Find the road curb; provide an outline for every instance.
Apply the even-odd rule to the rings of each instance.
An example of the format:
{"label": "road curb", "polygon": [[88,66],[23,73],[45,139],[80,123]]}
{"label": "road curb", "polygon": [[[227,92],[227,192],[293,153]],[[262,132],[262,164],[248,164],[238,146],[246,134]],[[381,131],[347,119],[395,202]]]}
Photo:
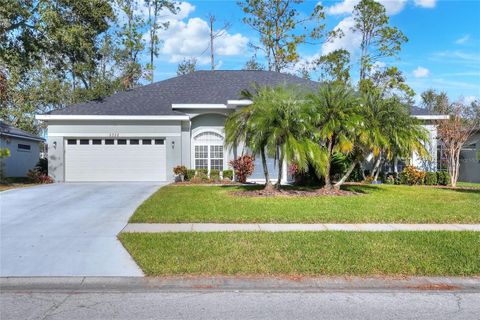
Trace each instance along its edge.
{"label": "road curb", "polygon": [[24,278],[10,277],[0,278],[0,292],[119,292],[181,291],[409,291],[429,291],[480,292],[480,277],[406,277],[402,278],[396,277],[229,277],[225,276],[205,277],[195,277],[165,277],[147,278],[129,277],[40,277]]}

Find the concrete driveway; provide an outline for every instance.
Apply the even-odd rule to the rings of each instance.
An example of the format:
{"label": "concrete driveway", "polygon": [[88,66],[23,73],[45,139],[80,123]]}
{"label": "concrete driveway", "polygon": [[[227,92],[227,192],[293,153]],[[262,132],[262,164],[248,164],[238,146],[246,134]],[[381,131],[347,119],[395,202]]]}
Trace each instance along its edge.
{"label": "concrete driveway", "polygon": [[158,183],[69,183],[45,185],[29,188],[12,190],[0,193],[0,238],[0,277],[15,276],[143,276],[141,271],[117,239],[117,234],[121,231],[136,208],[149,196],[162,185]]}

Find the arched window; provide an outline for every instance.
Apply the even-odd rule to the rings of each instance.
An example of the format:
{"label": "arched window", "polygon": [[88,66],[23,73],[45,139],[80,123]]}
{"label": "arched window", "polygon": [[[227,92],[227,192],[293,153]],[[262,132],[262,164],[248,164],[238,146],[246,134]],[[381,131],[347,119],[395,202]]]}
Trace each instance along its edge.
{"label": "arched window", "polygon": [[207,131],[199,134],[194,137],[194,151],[195,169],[207,169],[210,173],[210,170],[223,170],[223,147],[224,141],[223,136],[215,132]]}

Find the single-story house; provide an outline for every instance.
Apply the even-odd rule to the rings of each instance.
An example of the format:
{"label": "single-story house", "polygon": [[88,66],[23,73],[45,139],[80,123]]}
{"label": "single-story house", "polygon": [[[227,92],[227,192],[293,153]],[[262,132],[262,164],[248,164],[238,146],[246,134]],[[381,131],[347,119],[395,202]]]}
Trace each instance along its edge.
{"label": "single-story house", "polygon": [[[224,150],[224,122],[229,113],[252,102],[242,98],[241,91],[252,89],[254,84],[275,86],[281,84],[302,85],[315,89],[319,83],[291,75],[268,71],[226,71],[200,71],[180,76],[112,95],[101,100],[72,105],[37,117],[48,125],[48,144],[49,174],[57,181],[170,181],[174,179],[172,168],[177,165],[184,165],[189,168],[219,169],[223,170],[228,168],[228,162],[236,157],[238,150]],[[414,109],[413,115],[423,120],[431,132],[433,140],[432,155],[436,156],[436,132],[433,124],[429,122],[435,120],[438,115],[416,114]],[[258,181],[263,178],[260,162],[251,178]],[[268,164],[271,168],[272,178],[276,178],[273,168],[274,160],[269,158]],[[286,181],[286,176],[281,178]]]}
{"label": "single-story house", "polygon": [[38,162],[40,157],[40,144],[46,140],[42,138],[20,129],[14,127],[0,120],[0,148],[6,148],[10,150],[10,156],[1,160],[3,164],[3,173],[5,177],[25,177],[28,171],[34,168]]}

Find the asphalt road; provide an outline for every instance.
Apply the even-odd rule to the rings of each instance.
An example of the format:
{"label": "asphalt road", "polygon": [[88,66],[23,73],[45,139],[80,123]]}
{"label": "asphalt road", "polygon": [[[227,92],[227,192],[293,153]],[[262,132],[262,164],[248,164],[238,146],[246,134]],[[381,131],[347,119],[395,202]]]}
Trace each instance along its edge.
{"label": "asphalt road", "polygon": [[404,278],[396,279],[374,278],[314,278],[310,279],[246,278],[215,277],[209,278],[168,278],[0,278],[0,319],[67,319],[71,320],[116,319],[305,319],[480,319],[480,278]]}
{"label": "asphalt road", "polygon": [[87,293],[17,292],[2,293],[0,297],[1,307],[0,316],[1,320],[14,319],[89,319],[253,319],[470,319],[480,319],[480,293],[450,292],[301,292],[292,291],[272,292],[268,291],[228,292],[187,291],[185,292],[93,292]]}

